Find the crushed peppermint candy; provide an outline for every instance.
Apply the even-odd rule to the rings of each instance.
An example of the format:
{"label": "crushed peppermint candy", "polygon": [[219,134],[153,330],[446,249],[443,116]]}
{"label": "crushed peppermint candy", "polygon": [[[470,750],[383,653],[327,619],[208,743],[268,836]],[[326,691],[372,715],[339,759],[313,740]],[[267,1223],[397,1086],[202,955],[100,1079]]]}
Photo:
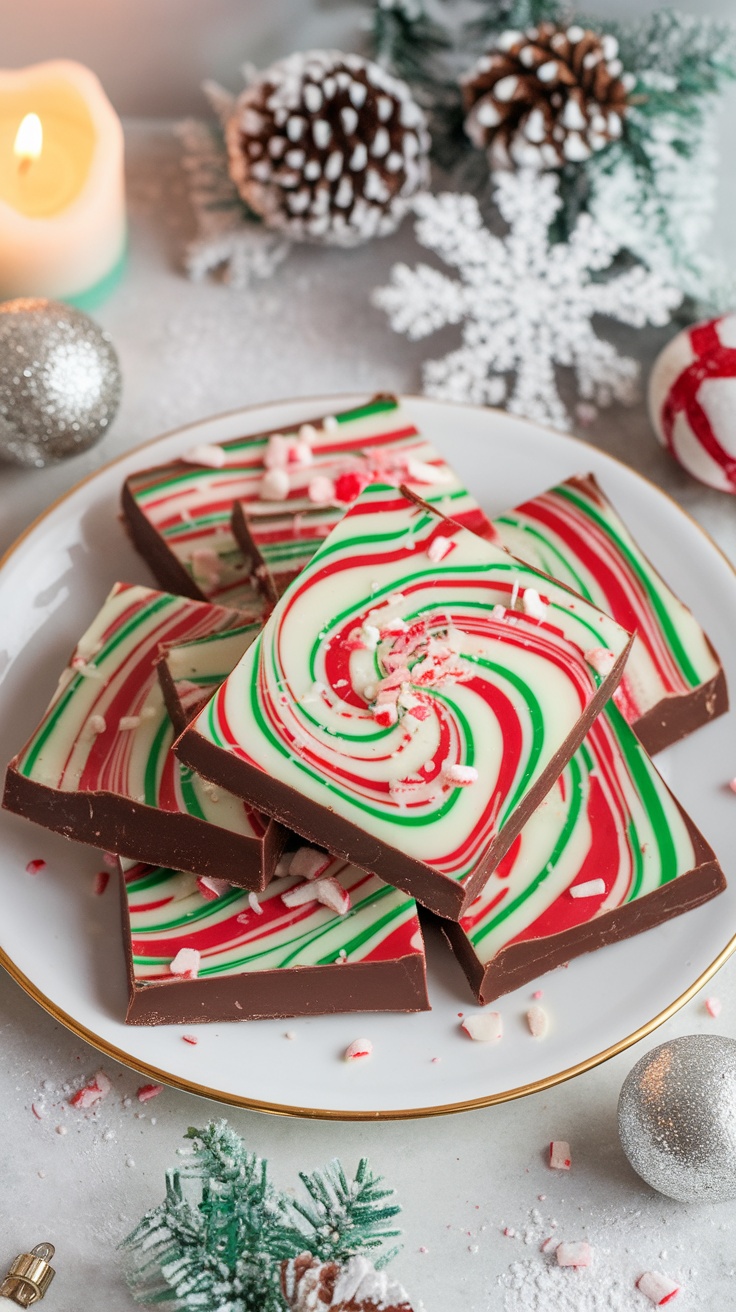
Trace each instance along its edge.
{"label": "crushed peppermint candy", "polygon": [[480,1042],[497,1042],[503,1037],[503,1021],[500,1013],[491,1011],[465,1017],[462,1021],[460,1027],[472,1040]]}
{"label": "crushed peppermint candy", "polygon": [[450,473],[445,469],[439,468],[426,462],[420,461],[413,457],[409,457],[406,462],[406,472],[410,481],[431,485],[439,485],[450,481]]}
{"label": "crushed peppermint candy", "polygon": [[85,1086],[74,1094],[69,1100],[71,1106],[79,1110],[85,1110],[102,1101],[111,1091],[111,1082],[103,1071],[98,1071],[91,1081]]}
{"label": "crushed peppermint candy", "polygon": [[551,1141],[549,1155],[549,1165],[551,1169],[562,1170],[569,1170],[571,1167],[571,1155],[569,1142],[563,1141]]}
{"label": "crushed peppermint candy", "polygon": [[260,915],[263,914],[263,910],[255,893],[252,891],[248,893],[248,899],[251,910],[255,913]]}
{"label": "crushed peppermint candy", "polygon": [[275,433],[269,437],[263,457],[263,463],[266,469],[286,468],[289,460],[290,442],[283,434]]}
{"label": "crushed peppermint candy", "polygon": [[102,857],[103,863],[111,869],[117,869],[118,859],[116,854],[108,852],[103,852]]}
{"label": "crushed peppermint candy", "polygon": [[570,896],[575,899],[599,896],[605,894],[606,890],[605,881],[601,878],[597,878],[570,887],[569,892]]}
{"label": "crushed peppermint candy", "polygon": [[368,1039],[363,1038],[355,1040],[349,1044],[344,1053],[344,1060],[348,1062],[365,1059],[371,1056],[373,1051],[373,1043]]}
{"label": "crushed peppermint candy", "polygon": [[445,762],[442,767],[442,776],[445,781],[459,787],[465,787],[477,782],[479,776],[476,768],[471,766],[465,766],[460,764]]}
{"label": "crushed peppermint candy", "polygon": [[159,1095],[163,1090],[162,1084],[147,1084],[138,1088],[137,1093],[138,1102],[144,1103]]}
{"label": "crushed peppermint candy", "polygon": [[290,487],[289,475],[284,468],[277,468],[268,469],[261,480],[259,487],[259,496],[262,501],[282,501],[288,498]]}
{"label": "crushed peppermint candy", "polygon": [[705,1000],[705,1009],[711,1017],[715,1019],[720,1015],[722,1008],[722,1004],[719,998],[714,997],[710,997]]}
{"label": "crushed peppermint candy", "polygon": [[191,560],[192,566],[192,573],[195,580],[199,580],[210,585],[216,585],[220,578],[220,560],[216,552],[211,548],[198,548],[192,552]]}
{"label": "crushed peppermint candy", "polygon": [[[307,423],[301,425],[298,431],[298,436],[299,440],[311,445],[319,439],[319,431],[314,425]],[[328,419],[324,419],[322,425],[324,431],[333,431],[337,426],[337,421],[333,420],[333,426],[328,427]]]}
{"label": "crushed peppermint candy", "polygon": [[98,896],[102,895],[108,886],[111,875],[109,870],[101,870],[95,874],[93,882],[93,893]]}
{"label": "crushed peppermint candy", "polygon": [[614,666],[616,661],[616,655],[608,649],[603,647],[597,647],[584,652],[584,658],[589,665],[600,675],[604,678],[610,673]]}
{"label": "crushed peppermint candy", "polygon": [[306,442],[298,440],[291,445],[288,455],[289,462],[301,467],[307,466],[313,463],[314,458],[311,446]]}
{"label": "crushed peppermint candy", "polygon": [[140,715],[127,715],[121,717],[118,722],[118,729],[121,731],[131,731],[137,729],[141,723],[141,719]]}
{"label": "crushed peppermint candy", "polygon": [[282,900],[287,907],[291,908],[302,905],[312,901],[317,901],[326,906],[340,915],[344,915],[350,910],[351,904],[350,894],[333,877],[324,877],[316,879],[308,880],[285,891],[281,895]]}
{"label": "crushed peppermint candy", "polygon": [[657,1272],[645,1272],[636,1283],[636,1287],[656,1306],[662,1306],[667,1304],[679,1294],[681,1287],[674,1281],[664,1274]]}
{"label": "crushed peppermint candy", "polygon": [[558,1266],[580,1268],[590,1266],[592,1259],[592,1249],[587,1241],[575,1241],[573,1242],[563,1242],[558,1245],[556,1252]]}
{"label": "crushed peppermint candy", "polygon": [[90,717],[89,726],[92,732],[97,735],[104,733],[107,727],[105,717],[100,714],[95,714]]}
{"label": "crushed peppermint candy", "polygon": [[38,858],[29,861],[26,865],[25,870],[30,875],[35,875],[41,873],[45,868],[46,870],[47,863],[44,859]]}
{"label": "crushed peppermint candy", "polygon": [[205,900],[210,901],[218,899],[232,890],[233,886],[230,882],[224,879],[210,876],[199,876],[196,881],[198,890],[200,894]]}
{"label": "crushed peppermint candy", "polygon": [[323,505],[333,503],[336,497],[334,481],[325,475],[316,475],[310,482],[308,488],[308,498],[314,504]]}
{"label": "crushed peppermint candy", "polygon": [[182,1040],[186,1043],[191,1046],[196,1046],[199,1041],[197,1036],[190,1034],[182,1035]]}
{"label": "crushed peppermint candy", "polygon": [[169,964],[169,972],[176,977],[187,979],[193,979],[197,977],[201,960],[201,954],[197,949],[189,948],[181,948]]}
{"label": "crushed peppermint candy", "polygon": [[332,859],[328,853],[310,846],[300,846],[290,857],[286,873],[294,877],[307,880],[315,880],[326,871],[331,863]]}
{"label": "crushed peppermint candy", "polygon": [[541,622],[546,618],[547,612],[547,604],[542,599],[538,591],[533,588],[525,588],[522,597],[522,604],[524,612],[532,618]]}
{"label": "crushed peppermint candy", "polygon": [[542,1039],[546,1037],[549,1031],[549,1017],[545,1009],[538,1005],[533,1005],[526,1011],[526,1020],[529,1031],[532,1037],[536,1039]]}
{"label": "crushed peppermint candy", "polygon": [[440,535],[434,536],[427,549],[426,553],[429,559],[433,563],[439,563],[454,549],[455,545],[451,540],[444,536]]}
{"label": "crushed peppermint candy", "polygon": [[180,458],[186,463],[197,464],[210,468],[222,468],[226,463],[226,453],[221,446],[210,444],[201,444],[192,448]]}
{"label": "crushed peppermint candy", "polygon": [[736,793],[736,776],[729,781],[728,788],[734,793]]}

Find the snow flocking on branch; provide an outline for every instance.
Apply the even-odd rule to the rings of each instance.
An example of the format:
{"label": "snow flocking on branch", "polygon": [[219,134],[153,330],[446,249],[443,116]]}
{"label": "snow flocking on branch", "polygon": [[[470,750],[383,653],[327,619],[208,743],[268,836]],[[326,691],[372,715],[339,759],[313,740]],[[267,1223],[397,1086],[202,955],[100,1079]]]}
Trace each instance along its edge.
{"label": "snow flocking on branch", "polygon": [[424,363],[424,393],[438,398],[481,404],[498,404],[507,394],[506,374],[517,376],[506,406],[511,412],[566,430],[571,423],[557,389],[556,367],[573,368],[580,396],[601,406],[634,400],[639,369],[636,361],[618,353],[613,344],[595,334],[591,320],[599,314],[636,327],[665,324],[683,295],[639,264],[605,279],[597,276],[611,267],[619,245],[589,214],[581,214],[567,242],[550,243],[549,228],[562,204],[556,175],[525,170],[493,174],[494,197],[509,232],[497,237],[484,225],[478,201],[470,194],[421,195],[414,203],[416,239],[460,275],[455,279],[427,264],[394,266],[389,284],[374,291],[372,302],[388,314],[392,328],[416,341],[447,325],[462,325],[462,346],[443,358]]}

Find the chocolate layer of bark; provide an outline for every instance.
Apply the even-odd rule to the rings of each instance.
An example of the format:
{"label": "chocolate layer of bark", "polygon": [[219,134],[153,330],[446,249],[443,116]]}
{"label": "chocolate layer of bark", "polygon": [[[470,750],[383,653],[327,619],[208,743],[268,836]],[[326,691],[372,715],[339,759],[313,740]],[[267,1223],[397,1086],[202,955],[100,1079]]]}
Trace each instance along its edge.
{"label": "chocolate layer of bark", "polygon": [[726,880],[715,853],[683,809],[676,804],[693,843],[694,867],[649,893],[610,910],[602,912],[589,921],[560,933],[509,944],[485,964],[480,961],[462,925],[445,919],[438,922],[449,944],[461,965],[478,1001],[485,1004],[536,979],[541,975],[564,965],[574,958],[649,930],[712,899],[725,890]]}
{"label": "chocolate layer of bark", "polygon": [[251,813],[239,799],[223,795],[180,764],[171,751],[175,733],[167,714],[155,668],[162,649],[180,648],[193,640],[235,634],[239,648],[241,633],[251,631],[249,618],[236,611],[131,584],[117,583],[72,652],[52,698],[34,732],[8,768],[3,806],[63,835],[123,855],[222,877],[254,890],[266,887],[287,837],[271,820]]}
{"label": "chocolate layer of bark", "polygon": [[143,860],[177,869],[195,870],[198,874],[226,879],[237,886],[256,891],[266,888],[289,836],[277,823],[268,822],[262,841],[221,828],[197,817],[148,806],[114,794],[102,792],[68,792],[47,787],[21,774],[11,761],[6,776],[3,807],[69,839],[99,848],[133,860]]}
{"label": "chocolate layer of bark", "polygon": [[[642,716],[633,720],[632,726],[642,744],[650,755],[655,755],[722,715],[729,711],[729,696],[725,670],[721,667],[713,679],[685,694],[666,697]],[[709,642],[714,658],[718,659],[717,654]]]}

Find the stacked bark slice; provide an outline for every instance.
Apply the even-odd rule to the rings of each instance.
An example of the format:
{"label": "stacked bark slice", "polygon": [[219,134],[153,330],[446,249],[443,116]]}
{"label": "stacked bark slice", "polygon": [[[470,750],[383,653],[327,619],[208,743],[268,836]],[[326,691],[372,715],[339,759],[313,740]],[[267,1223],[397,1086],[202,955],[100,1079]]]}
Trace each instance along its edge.
{"label": "stacked bark slice", "polygon": [[439,918],[479,1000],[487,1001],[580,953],[644,930],[717,894],[726,884],[713,852],[669,791],[647,756],[727,709],[724,671],[700,626],[647,561],[592,477],[574,478],[490,522],[440,455],[418,433],[393,398],[381,396],[357,409],[281,432],[239,439],[134,476],[125,484],[123,504],[129,532],[167,593],[119,583],[79,643],[39,728],[9,767],[4,805],[70,837],[120,853],[132,1023],[233,1019],[357,1010],[419,1010],[428,1007],[418,903]]}

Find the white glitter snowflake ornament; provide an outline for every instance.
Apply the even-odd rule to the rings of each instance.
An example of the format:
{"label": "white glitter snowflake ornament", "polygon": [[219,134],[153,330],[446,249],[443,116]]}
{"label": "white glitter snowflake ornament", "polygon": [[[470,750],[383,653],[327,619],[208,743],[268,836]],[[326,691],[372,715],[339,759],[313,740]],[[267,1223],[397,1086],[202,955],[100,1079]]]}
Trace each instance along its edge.
{"label": "white glitter snowflake ornament", "polygon": [[374,291],[373,303],[387,312],[393,329],[417,340],[447,325],[462,324],[463,345],[443,358],[424,363],[424,393],[441,399],[497,405],[507,394],[505,375],[516,373],[515,386],[506,406],[512,412],[564,430],[572,423],[557,390],[556,365],[574,369],[580,397],[599,406],[635,400],[639,365],[594,332],[591,320],[597,313],[636,327],[666,324],[682,294],[639,265],[602,281],[596,275],[609,268],[618,250],[616,243],[588,214],[581,214],[567,242],[550,243],[548,228],[562,205],[555,175],[526,170],[493,174],[494,198],[509,230],[505,237],[497,237],[484,226],[477,200],[470,194],[421,195],[414,202],[416,239],[460,273],[456,280],[425,264],[393,266],[390,284]]}

